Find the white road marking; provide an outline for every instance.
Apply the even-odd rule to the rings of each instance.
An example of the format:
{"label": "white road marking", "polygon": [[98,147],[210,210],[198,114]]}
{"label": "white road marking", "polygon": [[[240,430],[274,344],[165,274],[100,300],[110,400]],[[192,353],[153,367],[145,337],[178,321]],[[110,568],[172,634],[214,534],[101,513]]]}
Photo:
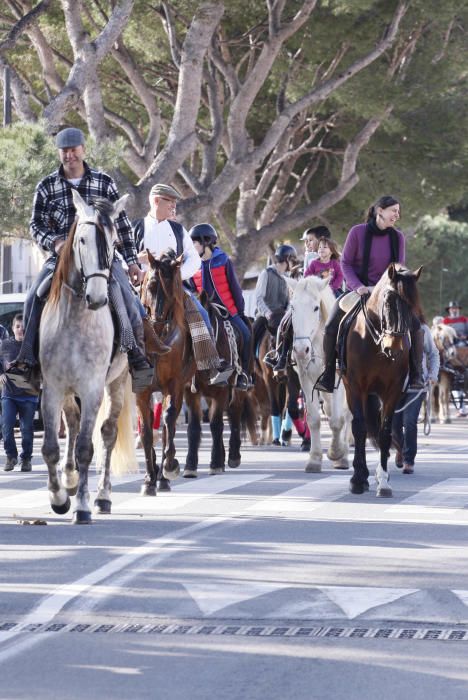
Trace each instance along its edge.
{"label": "white road marking", "polygon": [[337,474],[312,481],[261,501],[251,506],[248,511],[258,515],[262,514],[291,515],[304,512],[310,513],[331,501],[337,500],[347,494],[349,478],[349,474]]}
{"label": "white road marking", "polygon": [[230,473],[218,475],[213,477],[200,479],[195,482],[191,480],[183,482],[176,482],[176,487],[172,492],[163,494],[155,499],[150,497],[144,498],[136,496],[119,503],[114,507],[114,512],[139,512],[159,514],[171,512],[201,499],[241,487],[254,481],[261,480],[271,476],[271,474],[250,474],[245,472],[236,474]]}
{"label": "white road marking", "polygon": [[[0,491],[0,511],[9,510],[14,512],[19,510],[23,515],[26,509],[32,509],[46,511],[50,511],[50,503],[47,489],[44,485],[39,488],[12,492],[9,490]],[[112,483],[113,487],[124,484],[142,480],[142,474],[132,474],[113,478]],[[89,489],[91,494],[96,491],[100,475],[92,474],[88,479]]]}
{"label": "white road marking", "polygon": [[364,587],[318,586],[317,588],[327,595],[327,597],[343,610],[348,619],[352,619],[373,608],[378,607],[393,602],[398,599],[418,592],[418,589],[381,588]]}
{"label": "white road marking", "polygon": [[227,607],[288,587],[283,583],[269,583],[246,581],[240,581],[238,582],[218,582],[214,583],[208,582],[202,584],[191,582],[182,582],[184,587],[196,603],[204,615],[209,615],[219,611]]}
{"label": "white road marking", "polygon": [[[61,610],[73,600],[84,594],[98,583],[127,569],[130,571],[124,575],[125,580],[130,580],[138,574],[134,569],[134,563],[146,556],[152,555],[152,565],[183,549],[184,545],[179,543],[197,532],[225,522],[235,517],[234,513],[222,516],[206,519],[192,525],[177,530],[170,536],[159,537],[146,541],[143,545],[131,549],[125,554],[113,560],[75,581],[71,583],[56,587],[55,591],[44,599],[40,604],[23,619],[23,625],[35,623],[45,624],[50,622]],[[26,641],[21,639],[17,644],[14,638],[22,634],[21,629],[17,630],[14,628],[8,631],[0,631],[0,643],[6,643],[6,648],[0,651],[0,662],[41,641],[41,637],[34,638]],[[241,475],[237,474],[206,481],[214,483],[208,490],[216,493],[255,481],[270,477],[270,474],[252,474]],[[97,601],[100,595],[96,595],[93,600]],[[98,592],[93,588],[93,594]],[[109,594],[108,587],[105,594]],[[204,493],[201,497],[208,494]]]}
{"label": "white road marking", "polygon": [[435,484],[430,487],[421,490],[397,504],[393,505],[386,509],[386,512],[390,514],[400,514],[438,515],[454,513],[459,509],[464,508],[468,503],[468,479],[458,478],[450,478]]}

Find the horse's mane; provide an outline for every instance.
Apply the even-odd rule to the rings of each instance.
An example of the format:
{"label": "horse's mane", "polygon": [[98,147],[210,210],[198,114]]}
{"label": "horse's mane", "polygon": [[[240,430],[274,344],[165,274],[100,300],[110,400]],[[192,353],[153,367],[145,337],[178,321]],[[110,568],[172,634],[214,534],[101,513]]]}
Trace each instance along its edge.
{"label": "horse's mane", "polygon": [[[98,257],[98,269],[109,269],[110,265],[110,252],[105,229],[113,229],[113,222],[112,215],[114,208],[114,204],[108,199],[101,197],[97,197],[91,202],[97,213],[96,238],[96,242]],[[62,286],[69,278],[72,265],[73,255],[73,244],[78,221],[75,221],[72,225],[68,236],[60,252],[59,260],[53,278],[49,298],[50,304],[55,305],[58,303]]]}
{"label": "horse's mane", "polygon": [[432,327],[431,331],[434,338],[437,334],[439,334],[447,338],[452,344],[457,341],[458,337],[456,330],[451,326],[447,324],[439,323]]}
{"label": "horse's mane", "polygon": [[372,309],[382,318],[382,314],[391,319],[391,325],[394,329],[411,327],[413,313],[419,318],[423,314],[417,284],[417,277],[414,272],[401,265],[394,265],[395,273],[392,278],[389,274],[390,266],[377,283],[368,302],[368,307]]}
{"label": "horse's mane", "polygon": [[[165,289],[165,280],[171,279],[171,289],[167,290],[167,300],[171,305],[174,323],[178,326],[183,326],[185,322],[184,301],[184,290],[181,276],[179,272],[181,266],[173,264],[177,258],[176,252],[169,248],[159,256],[158,261],[159,265],[156,267],[152,267],[153,272],[162,288]],[[149,283],[148,288],[149,293],[154,297],[158,290]],[[163,275],[163,271],[168,271],[170,274]]]}
{"label": "horse's mane", "polygon": [[68,236],[63,247],[61,249],[57,267],[54,274],[48,299],[49,303],[53,305],[57,305],[59,301],[63,283],[69,279],[70,272],[72,264],[74,235],[75,235],[77,223],[76,220],[72,225]]}

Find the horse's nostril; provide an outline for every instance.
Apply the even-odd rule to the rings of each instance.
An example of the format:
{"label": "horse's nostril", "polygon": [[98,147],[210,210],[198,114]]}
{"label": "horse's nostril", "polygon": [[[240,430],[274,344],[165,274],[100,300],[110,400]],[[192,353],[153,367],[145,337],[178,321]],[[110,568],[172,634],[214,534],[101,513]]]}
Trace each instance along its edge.
{"label": "horse's nostril", "polygon": [[306,354],[309,353],[309,349],[307,346],[305,353],[306,351]]}

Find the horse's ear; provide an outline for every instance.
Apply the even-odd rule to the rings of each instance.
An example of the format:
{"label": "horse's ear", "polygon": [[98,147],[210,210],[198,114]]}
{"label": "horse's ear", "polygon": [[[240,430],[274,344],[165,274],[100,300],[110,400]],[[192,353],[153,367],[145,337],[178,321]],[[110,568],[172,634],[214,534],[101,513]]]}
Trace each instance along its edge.
{"label": "horse's ear", "polygon": [[114,203],[113,219],[116,219],[119,215],[124,209],[126,205],[129,198],[129,194],[128,193],[124,195]]}
{"label": "horse's ear", "polygon": [[182,265],[184,259],[184,255],[182,253],[181,255],[177,257],[175,262],[180,266],[181,265]]}
{"label": "horse's ear", "polygon": [[293,279],[289,277],[283,277],[283,278],[286,282],[290,291],[293,293],[297,285],[298,281],[297,279]]}
{"label": "horse's ear", "polygon": [[423,269],[423,266],[420,266],[414,273],[416,280],[419,280],[420,275]]}
{"label": "horse's ear", "polygon": [[393,281],[397,273],[395,264],[392,261],[388,267],[387,271],[389,279]]}
{"label": "horse's ear", "polygon": [[156,267],[156,260],[149,250],[150,249],[146,249],[146,252],[148,257],[148,261],[150,265],[152,268]]}
{"label": "horse's ear", "polygon": [[88,206],[79,193],[76,189],[72,188],[72,192],[73,202],[79,216],[86,217],[86,214]]}

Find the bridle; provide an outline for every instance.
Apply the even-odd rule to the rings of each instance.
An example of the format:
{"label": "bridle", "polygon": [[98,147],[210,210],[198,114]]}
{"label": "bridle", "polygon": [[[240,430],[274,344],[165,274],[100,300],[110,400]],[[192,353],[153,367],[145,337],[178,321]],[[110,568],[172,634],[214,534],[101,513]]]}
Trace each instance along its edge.
{"label": "bridle", "polygon": [[[90,279],[95,278],[104,278],[109,285],[111,261],[109,257],[108,262],[108,268],[104,270],[91,273],[92,274],[85,275],[84,269],[80,246],[78,246],[78,254],[80,265],[79,271],[82,282],[82,288],[84,289]],[[105,236],[105,231],[101,225],[95,221],[89,220],[84,221],[78,221],[75,236],[77,235],[78,227],[84,225],[93,225],[97,230],[102,232]]]}
{"label": "bridle", "polygon": [[[383,341],[386,336],[393,337],[402,337],[406,336],[408,332],[407,328],[400,331],[386,328],[384,324],[384,319],[382,319],[382,326],[380,331],[376,326],[368,314],[367,305],[367,301],[370,295],[366,294],[367,295],[361,295],[359,301],[364,318],[366,327],[372,339],[377,346],[382,346]],[[383,346],[381,351],[385,352]],[[396,294],[395,290],[390,290]]]}

